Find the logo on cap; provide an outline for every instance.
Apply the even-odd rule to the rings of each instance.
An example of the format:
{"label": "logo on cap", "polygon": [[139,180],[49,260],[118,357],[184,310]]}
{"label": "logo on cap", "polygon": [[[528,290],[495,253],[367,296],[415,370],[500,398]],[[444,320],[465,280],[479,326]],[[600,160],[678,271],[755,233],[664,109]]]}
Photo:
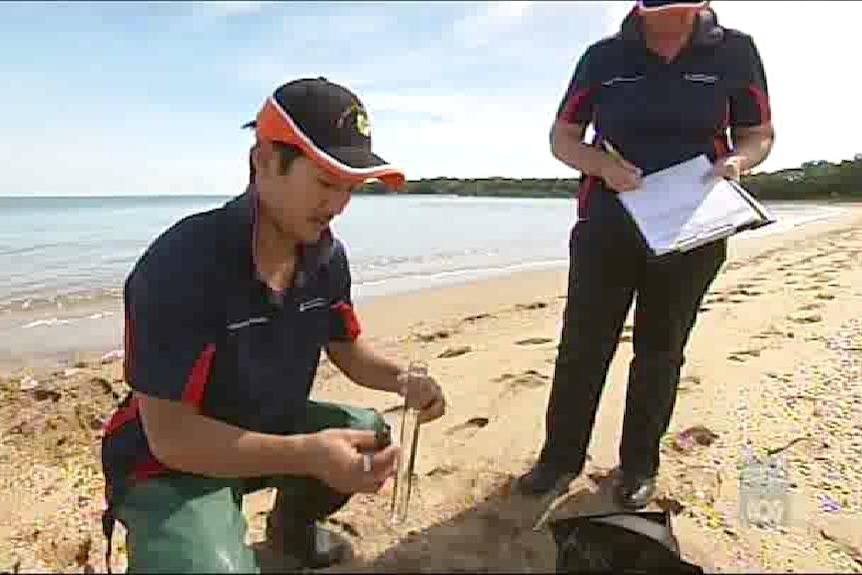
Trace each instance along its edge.
{"label": "logo on cap", "polygon": [[354,122],[356,130],[365,137],[370,137],[370,122],[367,114],[358,103],[352,103],[340,116],[336,124],[338,128],[342,128],[346,120],[353,114],[354,116]]}

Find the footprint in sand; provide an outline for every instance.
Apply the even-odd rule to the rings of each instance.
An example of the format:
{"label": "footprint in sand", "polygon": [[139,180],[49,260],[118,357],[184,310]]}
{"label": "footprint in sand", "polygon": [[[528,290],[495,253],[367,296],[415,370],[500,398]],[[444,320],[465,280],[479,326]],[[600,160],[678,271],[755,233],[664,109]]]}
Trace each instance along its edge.
{"label": "footprint in sand", "polygon": [[457,467],[443,465],[435,467],[428,471],[425,475],[428,477],[444,477],[452,475],[458,471]]}
{"label": "footprint in sand", "polygon": [[812,303],[801,306],[798,310],[799,311],[809,311],[822,308],[826,306],[824,305],[826,304],[814,302],[816,303]]}
{"label": "footprint in sand", "polygon": [[822,316],[818,314],[809,314],[811,315],[806,315],[788,316],[788,320],[794,323],[801,324],[807,324],[818,323],[822,321]]}
{"label": "footprint in sand", "polygon": [[454,426],[448,429],[445,433],[448,436],[469,431],[473,431],[481,429],[488,425],[490,420],[486,417],[473,417],[463,423]]}
{"label": "footprint in sand", "polygon": [[437,357],[442,359],[458,357],[466,354],[472,351],[472,348],[469,346],[459,346],[457,347],[452,347],[448,348],[437,356]]}
{"label": "footprint in sand", "polygon": [[758,349],[754,349],[742,350],[729,354],[727,358],[732,361],[743,362],[747,361],[750,357],[759,357],[761,353],[762,349]]}
{"label": "footprint in sand", "polygon": [[815,294],[814,298],[821,300],[831,300],[835,299],[835,296],[831,294],[820,292],[822,293]]}
{"label": "footprint in sand", "polygon": [[704,299],[704,304],[709,305],[719,303],[726,303],[731,299],[723,292],[719,292],[713,296]]}
{"label": "footprint in sand", "polygon": [[414,336],[416,340],[425,343],[430,343],[435,341],[449,338],[452,334],[448,331],[444,330],[439,330],[429,333],[421,333]]}
{"label": "footprint in sand", "polygon": [[742,296],[747,297],[753,297],[762,295],[762,292],[744,287],[741,285],[736,288],[732,289],[727,292],[730,295]]}
{"label": "footprint in sand", "polygon": [[468,316],[466,316],[462,321],[470,323],[474,322],[493,317],[491,314],[485,313],[482,313]]}
{"label": "footprint in sand", "polygon": [[514,390],[520,388],[537,388],[544,387],[549,381],[549,377],[536,371],[531,369],[519,374],[505,373],[494,380],[500,382],[505,382],[510,389]]}
{"label": "footprint in sand", "polygon": [[687,392],[700,385],[702,380],[699,376],[694,375],[690,375],[681,377],[679,383],[677,390],[679,392]]}
{"label": "footprint in sand", "polygon": [[520,346],[533,345],[540,345],[554,341],[550,338],[544,337],[534,337],[532,338],[528,338],[515,342],[515,344]]}
{"label": "footprint in sand", "polygon": [[518,310],[530,310],[543,309],[548,307],[548,303],[539,301],[540,302],[535,302],[528,304],[516,304],[515,309]]}

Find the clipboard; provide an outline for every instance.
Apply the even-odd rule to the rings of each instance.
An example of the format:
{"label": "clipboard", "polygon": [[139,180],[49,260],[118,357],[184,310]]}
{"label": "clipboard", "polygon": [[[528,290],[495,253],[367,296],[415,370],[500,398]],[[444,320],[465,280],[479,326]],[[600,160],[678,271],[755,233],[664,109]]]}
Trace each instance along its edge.
{"label": "clipboard", "polygon": [[731,180],[725,182],[731,186],[750,207],[755,216],[751,220],[741,224],[722,224],[710,230],[705,230],[693,236],[681,238],[674,244],[674,251],[686,252],[716,240],[725,239],[742,232],[757,229],[776,222],[776,218],[744,188],[736,182]]}
{"label": "clipboard", "polygon": [[735,182],[718,178],[708,180],[703,177],[712,169],[709,160],[703,155],[647,176],[643,179],[641,187],[635,190],[618,194],[620,200],[634,220],[653,256],[662,256],[676,252],[685,252],[714,241],[730,237],[743,231],[755,229],[774,223],[777,219],[742,186]]}

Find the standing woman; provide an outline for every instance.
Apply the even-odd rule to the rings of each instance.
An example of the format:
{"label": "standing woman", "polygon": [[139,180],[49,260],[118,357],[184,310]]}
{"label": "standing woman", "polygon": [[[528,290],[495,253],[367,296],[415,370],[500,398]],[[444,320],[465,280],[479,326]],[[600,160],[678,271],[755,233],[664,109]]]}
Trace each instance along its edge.
{"label": "standing woman", "polygon": [[[708,2],[640,0],[623,22],[620,32],[591,45],[581,57],[550,133],[553,156],[584,175],[578,195],[578,222],[571,234],[568,297],[546,422],[546,440],[536,465],[518,481],[522,493],[542,495],[582,471],[602,388],[627,314],[635,295],[634,358],[631,362],[620,451],[621,479],[617,485],[617,500],[628,509],[645,507],[655,491],[660,442],[672,416],[685,346],[703,296],[725,260],[726,246],[724,239],[662,259],[649,258],[646,243],[616,195],[638,188],[641,177],[706,153],[717,175],[736,180],[767,157],[774,139],[764,70],[753,39],[740,31],[721,27]],[[589,145],[583,142],[587,125],[592,124],[597,135]],[[607,143],[620,155],[605,152]]]}

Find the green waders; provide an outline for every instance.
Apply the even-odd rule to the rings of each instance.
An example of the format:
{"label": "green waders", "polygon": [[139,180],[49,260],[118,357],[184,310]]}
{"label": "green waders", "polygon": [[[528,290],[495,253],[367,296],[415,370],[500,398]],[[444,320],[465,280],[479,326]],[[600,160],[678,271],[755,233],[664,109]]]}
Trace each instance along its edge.
{"label": "green waders", "polygon": [[[128,572],[215,573],[259,573],[260,569],[253,551],[245,543],[247,526],[241,507],[243,495],[268,487],[278,488],[282,507],[299,522],[319,520],[335,512],[346,503],[350,496],[338,493],[316,479],[296,476],[257,478],[250,480],[215,478],[182,474],[153,478],[132,487],[116,505],[115,516],[127,529]],[[300,432],[309,433],[331,428],[367,429],[380,433],[388,433],[387,425],[375,410],[310,401],[306,416]]]}

